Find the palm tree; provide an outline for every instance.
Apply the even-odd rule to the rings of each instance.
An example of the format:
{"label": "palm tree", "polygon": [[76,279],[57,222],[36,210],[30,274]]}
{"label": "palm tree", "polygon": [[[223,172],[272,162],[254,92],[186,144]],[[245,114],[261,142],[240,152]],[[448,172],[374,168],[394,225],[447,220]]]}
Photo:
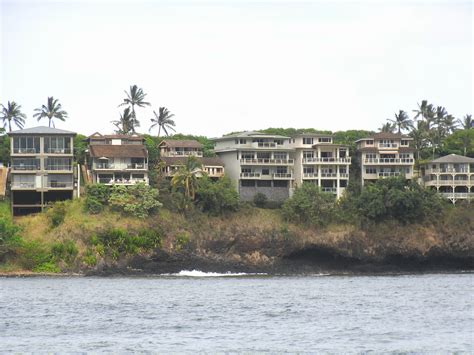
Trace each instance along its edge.
{"label": "palm tree", "polygon": [[387,122],[380,128],[380,131],[383,132],[393,133],[395,127],[393,123]]}
{"label": "palm tree", "polygon": [[124,109],[123,114],[120,114],[120,116],[119,120],[113,121],[112,122],[117,128],[116,132],[119,134],[130,134],[135,132],[135,128],[139,126],[139,122],[133,116],[133,115],[130,110],[130,107],[128,107]]}
{"label": "palm tree", "polygon": [[165,133],[167,137],[169,135],[167,130],[171,130],[175,131],[174,126],[175,126],[175,122],[171,119],[175,115],[170,113],[170,112],[167,108],[163,107],[159,107],[159,114],[158,114],[154,111],[153,111],[155,118],[151,118],[152,125],[151,126],[149,130],[151,131],[151,129],[157,126],[159,127],[158,129],[158,133],[157,137],[161,136],[160,135],[160,134],[162,128]]}
{"label": "palm tree", "polygon": [[428,104],[427,100],[422,100],[422,104],[418,104],[418,109],[412,111],[416,113],[414,117],[414,121],[415,120],[419,117],[428,121],[433,115],[434,113],[434,109],[432,104]]}
{"label": "palm tree", "polygon": [[398,133],[400,134],[402,129],[408,129],[412,126],[412,122],[409,118],[408,115],[405,111],[401,110],[399,110],[399,114],[395,113],[395,119],[389,119],[389,121],[393,123],[394,126],[398,127]]}
{"label": "palm tree", "polygon": [[35,109],[35,113],[33,117],[37,118],[39,122],[42,118],[48,118],[49,122],[49,127],[51,127],[51,122],[53,125],[55,127],[53,120],[55,118],[64,121],[68,116],[67,112],[63,110],[61,104],[57,101],[59,100],[52,97],[48,97],[47,101],[47,105],[44,105],[40,108]]}
{"label": "palm tree", "polygon": [[420,156],[422,149],[426,147],[427,135],[428,130],[427,129],[427,123],[424,121],[418,121],[415,126],[413,126],[411,131],[409,134],[410,137],[413,138],[413,144],[416,151],[418,161],[420,158]]}
{"label": "palm tree", "polygon": [[123,103],[118,106],[122,106],[127,105],[131,106],[132,110],[132,115],[136,120],[135,106],[142,107],[148,106],[152,105],[148,102],[144,101],[147,94],[144,93],[142,88],[138,88],[137,85],[132,85],[134,86],[130,86],[129,92],[125,91],[124,92],[126,93],[127,97],[125,98]]}
{"label": "palm tree", "polygon": [[472,119],[472,115],[468,114],[466,114],[461,121],[461,119],[458,120],[458,122],[463,128],[464,129],[469,129],[474,128],[474,122]]}
{"label": "palm tree", "polygon": [[9,131],[12,132],[12,121],[18,128],[22,129],[24,125],[25,121],[27,117],[24,113],[21,112],[21,105],[19,105],[13,101],[12,102],[8,101],[6,108],[2,103],[2,109],[0,115],[0,117],[3,121],[5,127],[7,122],[8,122]]}
{"label": "palm tree", "polygon": [[173,176],[171,182],[172,187],[177,190],[183,190],[184,196],[193,200],[195,199],[195,195],[197,187],[198,178],[203,172],[201,163],[196,157],[190,156],[186,161],[184,166],[183,166],[176,171]]}
{"label": "palm tree", "polygon": [[457,128],[458,124],[458,120],[456,120],[454,116],[450,114],[447,114],[444,118],[442,123],[447,134],[450,134],[454,132]]}

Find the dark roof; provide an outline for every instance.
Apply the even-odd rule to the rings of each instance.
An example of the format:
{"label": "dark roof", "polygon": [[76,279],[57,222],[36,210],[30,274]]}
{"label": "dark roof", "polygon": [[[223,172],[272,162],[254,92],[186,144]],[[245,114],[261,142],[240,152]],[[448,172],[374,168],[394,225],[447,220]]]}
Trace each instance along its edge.
{"label": "dark roof", "polygon": [[[220,158],[216,157],[207,157],[199,158],[198,156],[197,160],[199,160],[203,165],[208,166],[224,166],[223,162]],[[187,158],[185,157],[162,157],[161,160],[167,165],[175,166],[176,165],[184,165],[186,162]]]}
{"label": "dark roof", "polygon": [[164,140],[158,145],[160,146],[165,145],[169,147],[178,148],[202,148],[203,146],[202,144],[197,141],[193,140]]}
{"label": "dark roof", "polygon": [[76,135],[76,133],[71,131],[68,131],[50,127],[43,126],[40,126],[36,127],[28,128],[14,131],[7,133],[10,135],[25,135],[29,134],[44,135]]}
{"label": "dark roof", "polygon": [[451,154],[436,159],[429,162],[432,163],[474,163],[474,158],[472,158],[455,154]]}
{"label": "dark roof", "polygon": [[98,157],[96,158],[105,157],[109,158],[114,157],[133,158],[131,157],[143,158],[147,157],[147,151],[144,145],[89,145],[89,153],[91,157]]}

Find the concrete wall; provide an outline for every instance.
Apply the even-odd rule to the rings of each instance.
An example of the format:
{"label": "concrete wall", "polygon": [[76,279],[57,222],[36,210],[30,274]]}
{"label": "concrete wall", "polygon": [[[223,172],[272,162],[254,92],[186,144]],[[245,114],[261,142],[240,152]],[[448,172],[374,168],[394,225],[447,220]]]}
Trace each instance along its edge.
{"label": "concrete wall", "polygon": [[283,201],[290,197],[289,188],[281,187],[244,187],[240,186],[239,191],[240,197],[242,201],[253,201],[254,196],[258,193],[261,193],[267,196],[268,199],[272,201]]}

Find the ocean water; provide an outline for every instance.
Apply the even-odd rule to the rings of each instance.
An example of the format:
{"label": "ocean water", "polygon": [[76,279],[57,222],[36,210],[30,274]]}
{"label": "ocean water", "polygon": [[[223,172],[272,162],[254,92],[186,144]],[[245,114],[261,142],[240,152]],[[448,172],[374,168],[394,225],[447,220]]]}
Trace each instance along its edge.
{"label": "ocean water", "polygon": [[0,278],[0,352],[158,352],[162,353],[229,352],[268,352],[277,353],[312,352],[349,353],[372,352],[424,352],[474,352],[474,274],[446,274],[387,276],[338,276],[320,275],[293,277],[206,274],[193,271],[159,277],[139,278],[83,278],[79,277],[35,278]]}

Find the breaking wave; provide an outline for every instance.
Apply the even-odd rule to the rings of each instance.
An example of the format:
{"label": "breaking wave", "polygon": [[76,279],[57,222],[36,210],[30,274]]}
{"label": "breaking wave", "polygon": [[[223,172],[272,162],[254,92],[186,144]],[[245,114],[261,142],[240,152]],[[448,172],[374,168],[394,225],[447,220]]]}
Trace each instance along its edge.
{"label": "breaking wave", "polygon": [[228,272],[224,273],[210,272],[205,272],[198,270],[183,270],[178,273],[170,274],[163,274],[163,276],[170,276],[193,277],[228,277],[251,276],[264,276],[268,274],[264,273],[236,273]]}

